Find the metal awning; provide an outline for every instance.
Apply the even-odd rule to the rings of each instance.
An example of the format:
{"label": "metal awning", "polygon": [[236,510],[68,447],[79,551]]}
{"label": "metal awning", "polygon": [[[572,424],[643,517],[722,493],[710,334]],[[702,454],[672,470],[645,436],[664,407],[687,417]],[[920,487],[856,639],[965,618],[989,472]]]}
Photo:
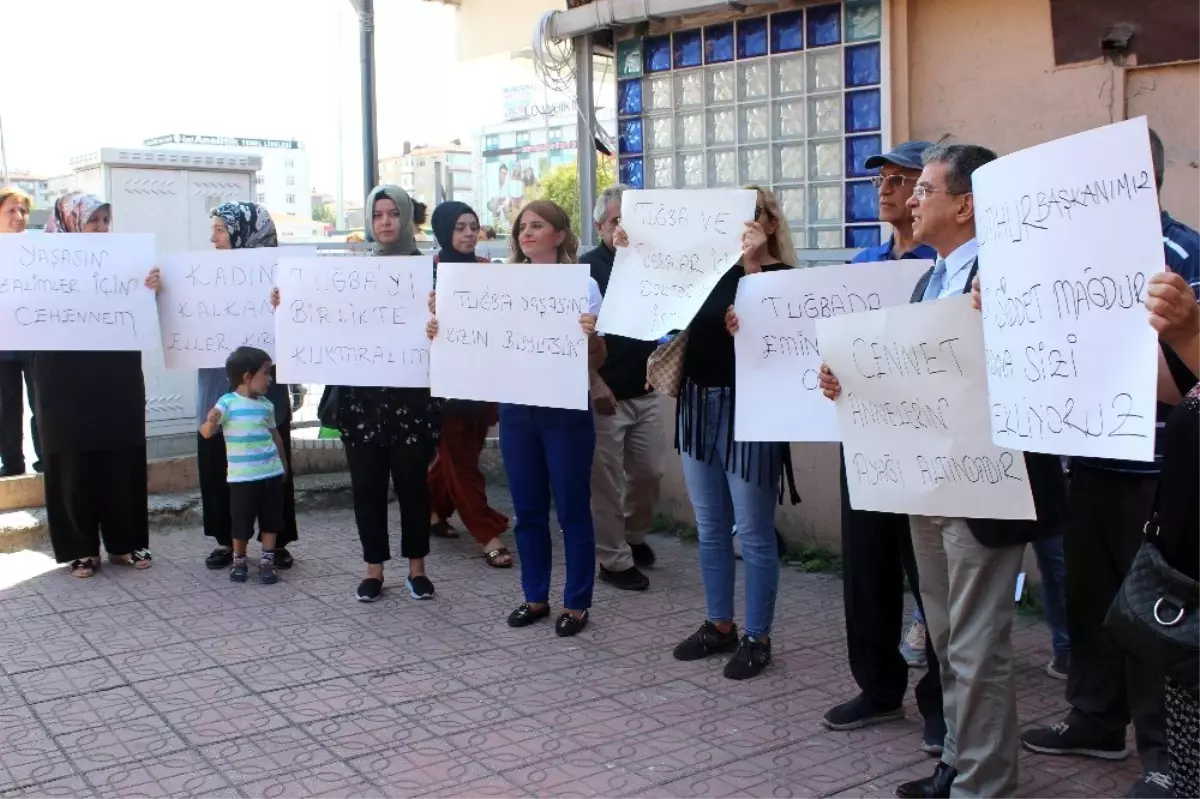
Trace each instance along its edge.
{"label": "metal awning", "polygon": [[551,35],[557,39],[572,38],[606,29],[635,24],[652,20],[726,9],[736,12],[755,5],[775,4],[778,0],[595,0],[590,4],[564,11],[553,12],[549,25]]}

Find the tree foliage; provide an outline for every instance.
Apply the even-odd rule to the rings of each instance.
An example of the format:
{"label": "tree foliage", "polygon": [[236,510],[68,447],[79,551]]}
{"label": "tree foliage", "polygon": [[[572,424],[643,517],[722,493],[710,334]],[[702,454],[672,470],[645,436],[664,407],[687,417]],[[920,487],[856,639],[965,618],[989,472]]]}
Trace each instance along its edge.
{"label": "tree foliage", "polygon": [[320,204],[314,204],[312,211],[312,220],[329,224],[335,224],[335,219],[332,209],[328,205]]}
{"label": "tree foliage", "polygon": [[[581,214],[579,198],[579,187],[577,163],[573,162],[555,167],[542,177],[540,199],[551,200],[563,208],[570,216],[573,230],[577,233],[581,233],[583,224],[591,224],[591,207]],[[615,159],[599,155],[596,172],[596,189],[598,193],[616,183],[616,168]]]}

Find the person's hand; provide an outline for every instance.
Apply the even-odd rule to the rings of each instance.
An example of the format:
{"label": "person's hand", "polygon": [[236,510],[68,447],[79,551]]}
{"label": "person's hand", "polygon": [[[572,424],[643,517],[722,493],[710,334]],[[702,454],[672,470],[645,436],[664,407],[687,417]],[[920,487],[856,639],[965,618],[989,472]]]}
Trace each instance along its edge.
{"label": "person's hand", "polygon": [[767,243],[767,237],[761,224],[757,222],[747,222],[746,227],[742,239],[742,249],[743,253],[751,253],[756,251]]}
{"label": "person's hand", "polygon": [[426,331],[427,336],[431,341],[436,338],[439,328],[437,317],[431,319],[427,322]]}
{"label": "person's hand", "polygon": [[602,379],[596,379],[592,387],[592,404],[595,411],[601,415],[610,416],[615,415],[617,407],[617,402],[612,391]]}
{"label": "person's hand", "polygon": [[159,267],[155,267],[150,270],[144,282],[145,287],[150,289],[157,294],[161,285],[161,273]]}
{"label": "person's hand", "polygon": [[582,330],[585,335],[590,338],[596,334],[596,330],[597,314],[586,313],[580,316],[579,322]]}
{"label": "person's hand", "polygon": [[222,413],[219,408],[213,407],[208,413],[206,417],[206,421],[210,426],[215,426],[220,424],[222,417]]}
{"label": "person's hand", "polygon": [[840,383],[826,364],[822,363],[819,372],[818,379],[820,388],[825,397],[831,400],[835,400],[840,396],[841,390]]}
{"label": "person's hand", "polygon": [[724,319],[725,325],[728,332],[732,335],[737,333],[739,329],[739,320],[737,315],[733,306],[730,306],[727,310]]}
{"label": "person's hand", "polygon": [[436,315],[436,291],[431,291],[428,296],[427,304],[430,315]]}
{"label": "person's hand", "polygon": [[979,275],[977,273],[971,284],[971,295],[973,308],[977,310],[981,310],[981,287]]}
{"label": "person's hand", "polygon": [[1145,305],[1150,314],[1149,319],[1151,325],[1163,341],[1169,344],[1186,343],[1200,336],[1200,308],[1197,304],[1197,297],[1190,285],[1179,275],[1169,270],[1152,275],[1147,285]]}
{"label": "person's hand", "polygon": [[270,296],[270,301],[272,308],[278,308],[280,301],[280,292],[278,288],[272,288]]}
{"label": "person's hand", "polygon": [[629,247],[629,240],[627,234],[621,226],[617,225],[614,229],[614,245],[617,247]]}

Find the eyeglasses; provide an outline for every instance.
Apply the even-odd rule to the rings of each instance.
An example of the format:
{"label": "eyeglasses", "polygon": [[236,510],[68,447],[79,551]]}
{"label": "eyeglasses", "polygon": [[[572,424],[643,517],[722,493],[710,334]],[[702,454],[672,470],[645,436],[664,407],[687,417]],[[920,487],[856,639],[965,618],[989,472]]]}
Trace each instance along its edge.
{"label": "eyeglasses", "polygon": [[915,182],[914,178],[896,174],[887,176],[879,175],[872,177],[871,181],[876,190],[880,190],[885,183],[893,190],[898,190],[903,188],[906,184]]}
{"label": "eyeglasses", "polygon": [[935,188],[924,184],[917,184],[913,190],[912,197],[921,203],[928,195],[938,193],[943,193],[949,196],[960,196],[972,192],[957,192]]}

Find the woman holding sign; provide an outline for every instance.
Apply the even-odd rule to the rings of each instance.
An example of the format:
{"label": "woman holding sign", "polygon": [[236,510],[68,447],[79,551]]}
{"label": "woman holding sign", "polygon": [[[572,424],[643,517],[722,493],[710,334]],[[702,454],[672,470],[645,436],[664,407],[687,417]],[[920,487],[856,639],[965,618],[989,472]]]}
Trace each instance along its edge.
{"label": "woman holding sign", "polygon": [[[90,578],[98,567],[101,539],[112,563],[143,569],[151,566],[148,538],[145,412],[146,399],[140,351],[49,351],[35,353],[33,364],[36,409],[43,451],[45,499],[50,536],[57,562],[70,563],[72,576]],[[90,194],[71,193],[57,200],[45,233],[108,233],[111,225],[111,207]],[[152,272],[146,279],[147,288],[157,289],[157,275]]]}
{"label": "woman holding sign", "polygon": [[[215,539],[218,546],[206,557],[205,564],[208,569],[228,568],[233,562],[232,520],[224,435],[220,431],[208,439],[197,433],[197,462],[202,501],[204,534]],[[229,250],[278,246],[276,227],[265,206],[247,202],[226,202],[211,211],[212,229],[211,242],[216,250]],[[284,483],[284,526],[278,533],[274,560],[279,569],[289,569],[294,559],[285,547],[298,539],[291,462],[291,396],[289,386],[275,381],[275,367],[271,366],[272,382],[266,396],[274,405],[277,427],[284,450],[281,454],[287,465]],[[232,390],[224,368],[198,369],[197,408],[199,426],[203,424],[207,414],[220,397]]]}
{"label": "woman holding sign", "polygon": [[[564,610],[556,622],[556,633],[562,637],[575,636],[587,626],[595,576],[595,538],[590,506],[590,474],[595,445],[595,432],[591,411],[503,403],[499,408],[500,445],[516,515],[514,534],[521,559],[521,578],[525,601],[507,617],[510,627],[525,627],[550,615],[549,597],[552,557],[549,515],[552,496],[563,535],[566,558]],[[509,263],[550,265],[574,263],[578,245],[565,210],[551,201],[534,201],[524,206],[515,218]],[[595,335],[595,324],[602,297],[596,282],[589,278],[589,312],[580,316],[580,326],[588,340],[588,369],[593,373],[604,363],[604,340]],[[430,338],[437,336],[437,318],[429,322]]]}
{"label": "woman holding sign", "polygon": [[[787,443],[739,442],[734,440],[735,360],[733,337],[739,327],[732,308],[739,280],[745,275],[791,268],[797,264],[787,224],[775,197],[768,191],[750,186],[759,192],[753,220],[746,223],[741,258],[719,281],[689,325],[677,411],[677,445],[680,450],[685,481],[696,515],[708,619],[673,651],[678,660],[698,660],[718,653],[735,652],[724,668],[725,677],[738,680],[754,677],[771,661],[770,636],[778,587],[779,555],[774,526],[775,507],[781,494],[781,480],[786,476],[793,502],[800,501],[792,482],[789,451]],[[745,635],[739,639],[734,617],[735,558],[730,530],[735,526],[741,543],[745,572]]]}

